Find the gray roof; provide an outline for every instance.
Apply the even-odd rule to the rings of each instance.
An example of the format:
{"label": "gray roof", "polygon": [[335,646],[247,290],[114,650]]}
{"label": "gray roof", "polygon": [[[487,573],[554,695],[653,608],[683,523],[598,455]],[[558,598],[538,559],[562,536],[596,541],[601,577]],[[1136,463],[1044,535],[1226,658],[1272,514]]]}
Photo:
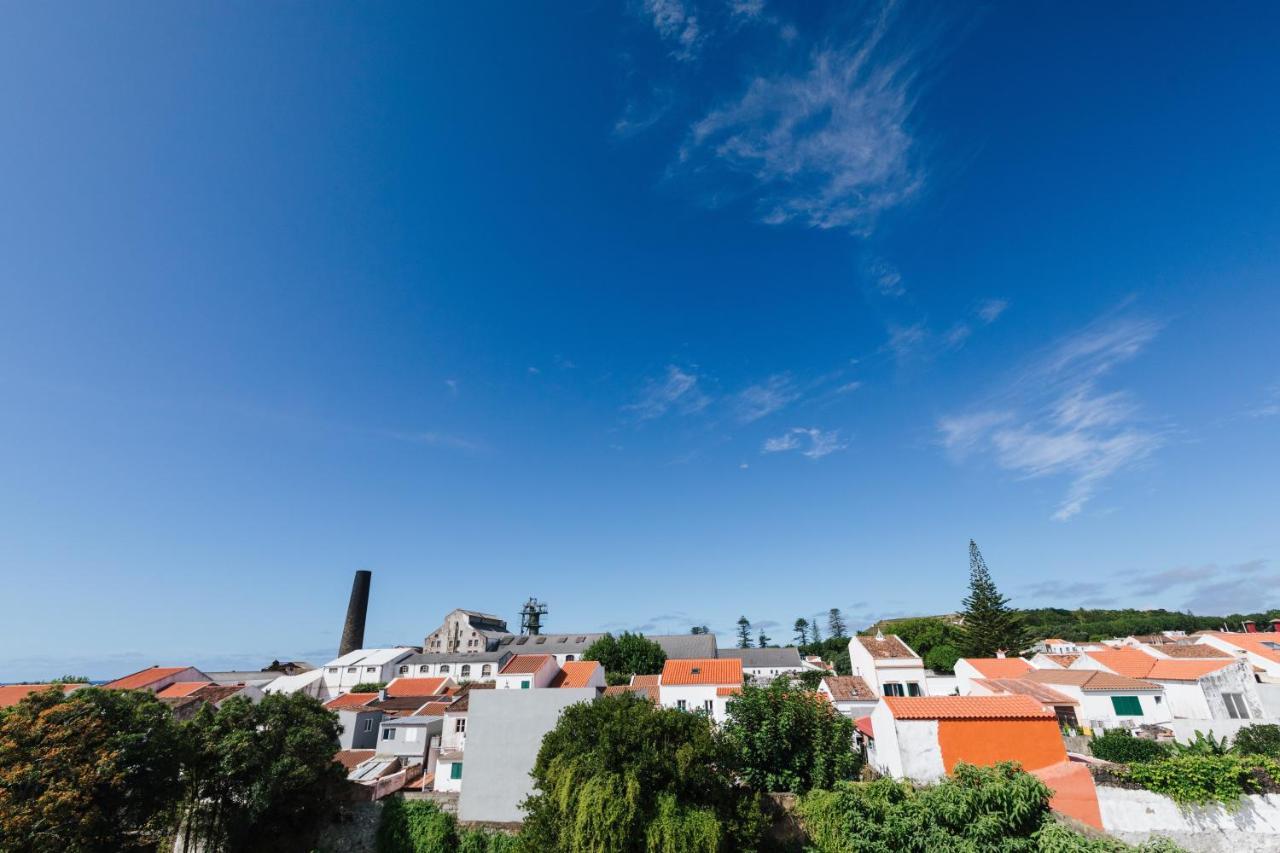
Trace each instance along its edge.
{"label": "gray roof", "polygon": [[440,664],[502,662],[513,651],[505,647],[496,651],[486,652],[422,653],[415,654],[400,662],[401,665]]}
{"label": "gray roof", "polygon": [[679,634],[675,635],[658,635],[646,637],[661,646],[669,659],[712,659],[717,657],[717,649],[716,636],[712,634]]}
{"label": "gray roof", "polygon": [[268,671],[255,670],[251,671],[206,671],[205,674],[209,676],[209,680],[218,684],[236,684],[240,683],[251,684],[267,683],[274,680],[284,674],[278,671]]}
{"label": "gray roof", "polygon": [[[500,640],[499,649],[521,654],[579,655],[589,646],[602,637],[604,633],[549,633],[535,636],[515,635]],[[699,659],[716,657],[716,640],[714,635],[677,634],[673,635],[645,635],[646,639],[657,643],[670,659]]]}
{"label": "gray roof", "polygon": [[720,649],[717,657],[724,658],[735,658],[741,660],[744,667],[749,668],[789,668],[800,669],[803,665],[798,650],[794,646],[784,648],[746,648]]}

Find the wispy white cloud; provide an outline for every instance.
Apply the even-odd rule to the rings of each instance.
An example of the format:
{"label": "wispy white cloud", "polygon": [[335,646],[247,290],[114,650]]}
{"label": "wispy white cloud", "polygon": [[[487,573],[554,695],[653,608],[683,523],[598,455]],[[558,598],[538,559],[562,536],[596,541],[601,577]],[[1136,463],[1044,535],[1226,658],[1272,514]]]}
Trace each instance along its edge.
{"label": "wispy white cloud", "polygon": [[847,447],[847,443],[842,441],[839,430],[824,431],[816,428],[797,428],[791,429],[779,436],[767,439],[762,446],[761,453],[772,453],[796,451],[811,459],[819,459]]}
{"label": "wispy white cloud", "polygon": [[733,397],[734,417],[741,423],[751,423],[778,411],[800,398],[801,392],[789,374],[775,374],[764,381],[747,387]]}
{"label": "wispy white cloud", "polygon": [[763,13],[765,5],[764,0],[729,0],[729,6],[731,14],[742,17],[752,19],[757,18]]}
{"label": "wispy white cloud", "polygon": [[994,322],[1007,309],[1009,304],[1007,300],[1003,299],[988,299],[981,304],[977,311],[978,316],[984,323],[989,324]]}
{"label": "wispy white cloud", "polygon": [[1266,418],[1280,416],[1280,383],[1268,388],[1262,403],[1251,409],[1247,414],[1256,418]]}
{"label": "wispy white cloud", "polygon": [[644,8],[658,34],[666,41],[673,45],[672,55],[684,62],[696,57],[702,39],[702,35],[697,16],[690,5],[680,0],[645,0]]}
{"label": "wispy white cloud", "polygon": [[624,411],[630,412],[641,420],[648,420],[660,417],[668,413],[689,414],[704,410],[711,400],[699,387],[699,377],[694,373],[669,364],[662,378],[648,380],[637,401],[623,407]]}
{"label": "wispy white cloud", "polygon": [[900,363],[911,359],[922,354],[929,336],[923,321],[907,326],[902,326],[891,324],[888,329],[889,335],[888,346],[894,356]]}
{"label": "wispy white cloud", "polygon": [[[905,56],[888,55],[883,42],[893,13],[889,3],[859,38],[841,47],[825,47],[812,51],[805,66],[797,71],[753,78],[740,96],[711,111],[693,125],[681,152],[681,162],[689,171],[733,175],[738,189],[726,188],[712,195],[748,193],[755,199],[761,221],[772,224],[798,221],[811,226],[867,232],[878,214],[911,198],[922,187],[922,171],[913,161],[914,139],[907,126],[912,107],[912,70]],[[667,30],[677,30],[683,17],[667,14]]]}
{"label": "wispy white cloud", "polygon": [[1151,320],[1107,318],[1059,342],[993,397],[965,412],[940,418],[938,426],[942,443],[957,459],[974,452],[987,452],[999,467],[1027,478],[1062,476],[1068,479],[1067,489],[1052,517],[1064,521],[1078,514],[1112,476],[1149,456],[1164,443],[1163,433],[1141,423],[1138,406],[1126,391],[1099,392],[1099,381],[1117,365],[1137,355],[1157,334],[1160,325]]}
{"label": "wispy white cloud", "polygon": [[902,275],[896,267],[883,259],[876,259],[869,266],[868,273],[872,283],[878,293],[884,296],[894,297],[903,295],[906,291],[902,283]]}
{"label": "wispy white cloud", "polygon": [[1222,566],[1216,563],[1197,566],[1185,565],[1159,571],[1131,573],[1125,583],[1138,595],[1176,595],[1183,599],[1182,608],[1201,614],[1222,616],[1254,612],[1265,608],[1258,600],[1258,589],[1274,588],[1280,581],[1280,577],[1269,571],[1269,560],[1255,559],[1246,562]]}

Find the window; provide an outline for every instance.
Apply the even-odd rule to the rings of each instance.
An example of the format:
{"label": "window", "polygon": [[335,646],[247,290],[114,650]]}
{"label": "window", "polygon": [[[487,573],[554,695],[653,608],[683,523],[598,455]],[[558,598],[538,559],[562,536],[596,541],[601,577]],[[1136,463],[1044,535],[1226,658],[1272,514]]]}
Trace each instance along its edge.
{"label": "window", "polygon": [[713,711],[713,700],[707,699],[709,700],[704,700],[703,707],[704,705],[704,710],[707,714],[711,714]]}
{"label": "window", "polygon": [[922,692],[919,683],[915,682],[908,682],[906,686],[907,688],[907,695],[912,696],[921,696]]}
{"label": "window", "polygon": [[440,666],[440,674],[450,673],[450,668],[448,664],[444,664]]}
{"label": "window", "polygon": [[576,658],[573,654],[569,654],[565,656],[566,663],[567,662],[572,661]]}
{"label": "window", "polygon": [[1229,717],[1233,719],[1246,719],[1250,718],[1247,707],[1243,700],[1243,695],[1239,693],[1223,693],[1222,697],[1226,705]]}
{"label": "window", "polygon": [[395,728],[383,728],[382,739],[385,740],[395,740]]}
{"label": "window", "polygon": [[348,667],[347,670],[348,673],[353,673],[357,672],[357,668],[355,667]]}
{"label": "window", "polygon": [[1261,645],[1270,649],[1280,651],[1280,643],[1272,641],[1262,641]]}
{"label": "window", "polygon": [[902,683],[886,683],[882,685],[884,696],[904,696],[905,694]]}
{"label": "window", "polygon": [[451,765],[450,778],[454,780],[460,780],[462,776],[463,765],[462,762],[455,762]]}
{"label": "window", "polygon": [[1139,698],[1136,696],[1112,696],[1111,699],[1116,716],[1142,716],[1142,710]]}
{"label": "window", "polygon": [[455,733],[464,733],[466,728],[466,718],[458,718],[455,722]]}
{"label": "window", "polygon": [[471,666],[468,664],[464,664],[461,668],[460,676],[465,677],[470,676],[471,672]]}
{"label": "window", "polygon": [[365,670],[367,674],[368,673],[377,673],[377,667],[373,666],[366,666]]}
{"label": "window", "polygon": [[338,667],[332,667],[328,668],[328,673],[334,674],[338,673],[339,669]]}
{"label": "window", "polygon": [[364,726],[363,731],[367,732],[371,732],[373,728],[373,719],[369,718],[364,721]]}
{"label": "window", "polygon": [[523,680],[520,685],[521,689],[529,689],[531,685],[530,680]]}
{"label": "window", "polygon": [[419,673],[427,673],[429,670],[429,666],[424,664],[419,666]]}
{"label": "window", "polygon": [[400,666],[398,670],[400,674],[404,675],[409,672],[409,666]]}
{"label": "window", "polygon": [[677,709],[683,711],[687,710],[687,705],[686,700],[681,699],[676,702]]}
{"label": "window", "polygon": [[1163,696],[1157,695],[1153,697],[1156,705],[1162,704]]}
{"label": "window", "polygon": [[491,676],[492,672],[492,668],[490,664],[483,665],[481,673],[482,677],[486,677]]}

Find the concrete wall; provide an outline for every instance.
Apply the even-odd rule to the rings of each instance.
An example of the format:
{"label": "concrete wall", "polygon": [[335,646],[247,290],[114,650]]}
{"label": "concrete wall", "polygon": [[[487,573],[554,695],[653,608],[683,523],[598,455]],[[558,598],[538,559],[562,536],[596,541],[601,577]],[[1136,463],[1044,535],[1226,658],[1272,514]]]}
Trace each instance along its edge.
{"label": "concrete wall", "polygon": [[659,688],[659,701],[664,707],[677,708],[679,700],[684,700],[688,711],[704,710],[706,700],[712,702],[712,718],[718,722],[723,722],[726,718],[727,701],[730,697],[717,697],[717,685],[688,685],[664,686]]}
{"label": "concrete wall", "polygon": [[1257,683],[1256,688],[1259,695],[1265,717],[1275,718],[1280,717],[1280,684],[1266,683]]}
{"label": "concrete wall", "polygon": [[[1128,691],[1117,691],[1113,693],[1103,693],[1082,691],[1069,693],[1081,700],[1078,720],[1082,726],[1099,727],[1105,729],[1127,727],[1155,723],[1166,723],[1172,718],[1167,700],[1156,702],[1157,694]],[[1117,717],[1111,699],[1112,695],[1121,696],[1138,696],[1143,713],[1141,717]],[[1064,685],[1047,685],[1060,692],[1068,693]]]}
{"label": "concrete wall", "polygon": [[922,783],[937,781],[945,777],[945,767],[939,739],[939,723],[935,720],[897,720],[896,725],[898,744],[902,759],[902,772],[904,777]]}
{"label": "concrete wall", "polygon": [[[383,715],[381,711],[338,710],[337,712],[342,731],[339,736],[340,749],[376,749],[379,732],[379,724]],[[370,725],[366,732],[366,723]]]}
{"label": "concrete wall", "polygon": [[563,689],[478,691],[470,695],[464,777],[466,781],[459,800],[459,819],[467,821],[516,822],[524,819],[518,804],[532,792],[531,772],[544,735],[555,726],[563,709],[575,703],[592,700],[597,696],[594,688]]}
{"label": "concrete wall", "polygon": [[943,696],[952,695],[963,694],[960,688],[959,679],[954,675],[949,675],[941,673],[930,673],[926,670],[926,696]]}
{"label": "concrete wall", "polygon": [[1097,793],[1104,829],[1109,833],[1129,843],[1139,843],[1155,836],[1165,836],[1192,853],[1220,852],[1249,853],[1280,850],[1280,797],[1255,795],[1243,798],[1241,808],[1231,811],[1221,806],[1205,807],[1180,807],[1169,798],[1152,792],[1098,786]]}

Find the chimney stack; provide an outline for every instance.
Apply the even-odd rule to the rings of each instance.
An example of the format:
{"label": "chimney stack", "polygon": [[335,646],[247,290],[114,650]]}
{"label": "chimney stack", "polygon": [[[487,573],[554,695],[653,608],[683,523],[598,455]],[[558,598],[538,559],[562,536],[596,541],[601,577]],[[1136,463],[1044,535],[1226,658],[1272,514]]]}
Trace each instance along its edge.
{"label": "chimney stack", "polygon": [[371,582],[371,570],[357,570],[355,574],[349,604],[338,653],[340,657],[363,647],[366,616]]}
{"label": "chimney stack", "polygon": [[1271,620],[1271,628],[1274,633],[1280,633],[1280,618]]}
{"label": "chimney stack", "polygon": [[1247,633],[1256,633],[1257,631],[1256,623],[1252,620],[1245,620],[1243,624],[1244,630]]}

